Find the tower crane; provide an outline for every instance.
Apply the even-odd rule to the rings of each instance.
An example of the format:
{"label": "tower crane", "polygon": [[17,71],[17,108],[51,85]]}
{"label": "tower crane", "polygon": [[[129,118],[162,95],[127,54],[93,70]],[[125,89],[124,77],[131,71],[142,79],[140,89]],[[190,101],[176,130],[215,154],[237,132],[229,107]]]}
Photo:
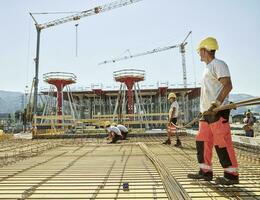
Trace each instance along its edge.
{"label": "tower crane", "polygon": [[39,61],[40,43],[40,39],[41,31],[48,28],[62,24],[73,21],[80,20],[81,18],[99,14],[103,12],[110,11],[110,10],[118,8],[142,1],[143,0],[121,0],[113,2],[100,6],[97,6],[91,9],[85,10],[72,15],[54,20],[44,23],[38,23],[35,18],[33,13],[29,13],[35,23],[35,25],[37,33],[36,53],[35,64],[35,68],[34,87],[33,114],[35,115],[37,111],[37,101],[38,85],[39,79],[38,81],[39,69]]}
{"label": "tower crane", "polygon": [[[192,31],[190,31],[185,38],[180,44],[173,45],[171,46],[155,48],[155,49],[140,53],[138,53],[131,55],[117,58],[110,60],[106,60],[99,63],[97,64],[99,65],[113,63],[120,61],[129,59],[137,57],[144,56],[150,54],[156,53],[168,50],[175,48],[179,48],[182,57],[182,61],[183,79],[183,84],[185,89],[187,89],[187,81],[186,66],[185,51],[185,47],[187,44],[186,40],[187,40],[190,35],[191,35]],[[188,114],[188,103],[187,94],[186,97],[183,97],[184,101],[183,100],[184,106],[184,114],[185,112],[184,118],[185,122],[187,122],[189,117]]]}
{"label": "tower crane", "polygon": [[106,60],[99,63],[97,64],[100,65],[107,64],[129,59],[133,58],[147,55],[164,51],[179,47],[181,55],[182,55],[182,59],[183,77],[183,82],[184,88],[187,88],[187,81],[186,68],[185,51],[185,47],[187,44],[187,42],[186,41],[192,32],[193,31],[190,31],[185,38],[182,43],[175,45],[163,47],[155,48],[155,49],[140,53],[132,54],[134,55],[125,56],[117,58],[112,59],[110,60]]}
{"label": "tower crane", "polygon": [[137,54],[131,55],[131,54],[128,56],[121,57],[110,60],[103,61],[97,64],[99,65],[113,63],[124,60],[130,59],[136,57],[138,57],[146,55],[155,53],[168,50],[178,47],[180,45],[173,45],[175,46],[171,46],[163,47],[155,48],[155,49],[140,53],[135,53]]}

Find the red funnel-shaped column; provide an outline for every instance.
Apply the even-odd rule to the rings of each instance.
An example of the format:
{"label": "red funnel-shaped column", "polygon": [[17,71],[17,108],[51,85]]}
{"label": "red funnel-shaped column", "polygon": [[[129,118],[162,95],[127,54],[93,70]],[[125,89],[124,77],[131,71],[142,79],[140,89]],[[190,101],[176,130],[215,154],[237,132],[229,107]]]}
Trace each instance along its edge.
{"label": "red funnel-shaped column", "polygon": [[114,79],[118,82],[124,83],[127,87],[127,96],[128,104],[127,106],[128,114],[133,114],[134,112],[134,104],[133,91],[133,87],[135,83],[145,80],[144,79],[145,72],[143,70],[125,69],[127,70],[122,70],[114,72]]}
{"label": "red funnel-shaped column", "polygon": [[56,85],[55,85],[57,89],[57,115],[62,115],[62,103],[63,105],[62,98],[62,93],[64,86],[65,85],[58,84]]}
{"label": "red funnel-shaped column", "polygon": [[[76,77],[75,75],[71,73],[61,72],[52,72],[44,74],[43,79],[44,77],[44,81],[55,86],[57,90],[57,115],[61,116],[63,113],[62,109],[63,105],[63,99],[62,94],[63,88],[67,85],[69,85],[76,82]],[[58,120],[59,123],[61,123],[61,120]]]}
{"label": "red funnel-shaped column", "polygon": [[133,92],[132,87],[133,89],[134,82],[133,82],[129,80],[130,81],[128,81],[125,83],[127,87],[128,91],[127,92],[128,106],[127,105],[128,114],[133,114],[134,112],[134,103]]}

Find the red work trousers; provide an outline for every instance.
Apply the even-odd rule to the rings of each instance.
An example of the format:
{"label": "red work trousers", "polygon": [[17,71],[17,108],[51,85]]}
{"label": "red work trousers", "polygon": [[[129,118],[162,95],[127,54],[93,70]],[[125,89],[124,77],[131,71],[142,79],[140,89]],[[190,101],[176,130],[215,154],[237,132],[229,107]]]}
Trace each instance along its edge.
{"label": "red work trousers", "polygon": [[199,121],[199,131],[196,137],[197,156],[201,171],[205,173],[211,171],[212,171],[212,150],[214,145],[220,162],[224,170],[224,177],[231,179],[238,177],[238,166],[236,158],[234,149],[232,143],[231,132],[229,123],[222,116],[218,121],[211,123],[204,121]]}
{"label": "red work trousers", "polygon": [[176,133],[176,129],[177,129],[175,125],[168,125],[167,128],[167,132],[171,134],[172,135]]}

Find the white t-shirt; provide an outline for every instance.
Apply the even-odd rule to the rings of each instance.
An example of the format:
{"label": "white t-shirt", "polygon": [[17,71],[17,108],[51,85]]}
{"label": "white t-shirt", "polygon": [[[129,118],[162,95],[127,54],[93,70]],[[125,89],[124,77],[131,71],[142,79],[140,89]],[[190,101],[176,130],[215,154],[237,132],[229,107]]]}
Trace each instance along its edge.
{"label": "white t-shirt", "polygon": [[[201,84],[200,107],[200,112],[202,112],[207,111],[210,107],[212,102],[216,100],[219,94],[223,87],[223,86],[219,80],[221,78],[226,77],[230,77],[230,73],[227,65],[224,61],[214,58],[216,59],[212,60],[209,64],[207,64],[203,74],[203,76]],[[228,97],[224,100],[223,105],[228,103]]]}
{"label": "white t-shirt", "polygon": [[126,132],[124,133],[128,132],[128,130],[124,125],[118,124],[117,127],[121,132]]}
{"label": "white t-shirt", "polygon": [[[178,103],[175,99],[174,103],[173,101],[170,107],[169,114],[169,118],[174,117],[172,118],[177,118],[178,117],[178,113],[179,107]],[[173,108],[175,108],[175,112],[173,116],[172,117]]]}
{"label": "white t-shirt", "polygon": [[118,127],[112,126],[108,127],[107,130],[108,132],[112,132],[118,135],[122,136],[121,132]]}

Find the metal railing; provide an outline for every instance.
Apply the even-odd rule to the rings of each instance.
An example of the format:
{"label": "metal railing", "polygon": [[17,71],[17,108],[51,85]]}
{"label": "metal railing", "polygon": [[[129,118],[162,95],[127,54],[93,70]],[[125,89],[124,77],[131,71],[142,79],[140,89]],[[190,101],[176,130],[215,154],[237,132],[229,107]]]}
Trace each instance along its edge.
{"label": "metal railing", "polygon": [[123,70],[115,71],[113,74],[114,79],[126,77],[136,77],[145,78],[145,72],[144,70],[132,69],[125,69]]}
{"label": "metal railing", "polygon": [[57,79],[60,80],[70,80],[74,82],[76,82],[77,78],[75,74],[67,72],[51,72],[43,74],[43,79],[46,83],[49,80]]}

